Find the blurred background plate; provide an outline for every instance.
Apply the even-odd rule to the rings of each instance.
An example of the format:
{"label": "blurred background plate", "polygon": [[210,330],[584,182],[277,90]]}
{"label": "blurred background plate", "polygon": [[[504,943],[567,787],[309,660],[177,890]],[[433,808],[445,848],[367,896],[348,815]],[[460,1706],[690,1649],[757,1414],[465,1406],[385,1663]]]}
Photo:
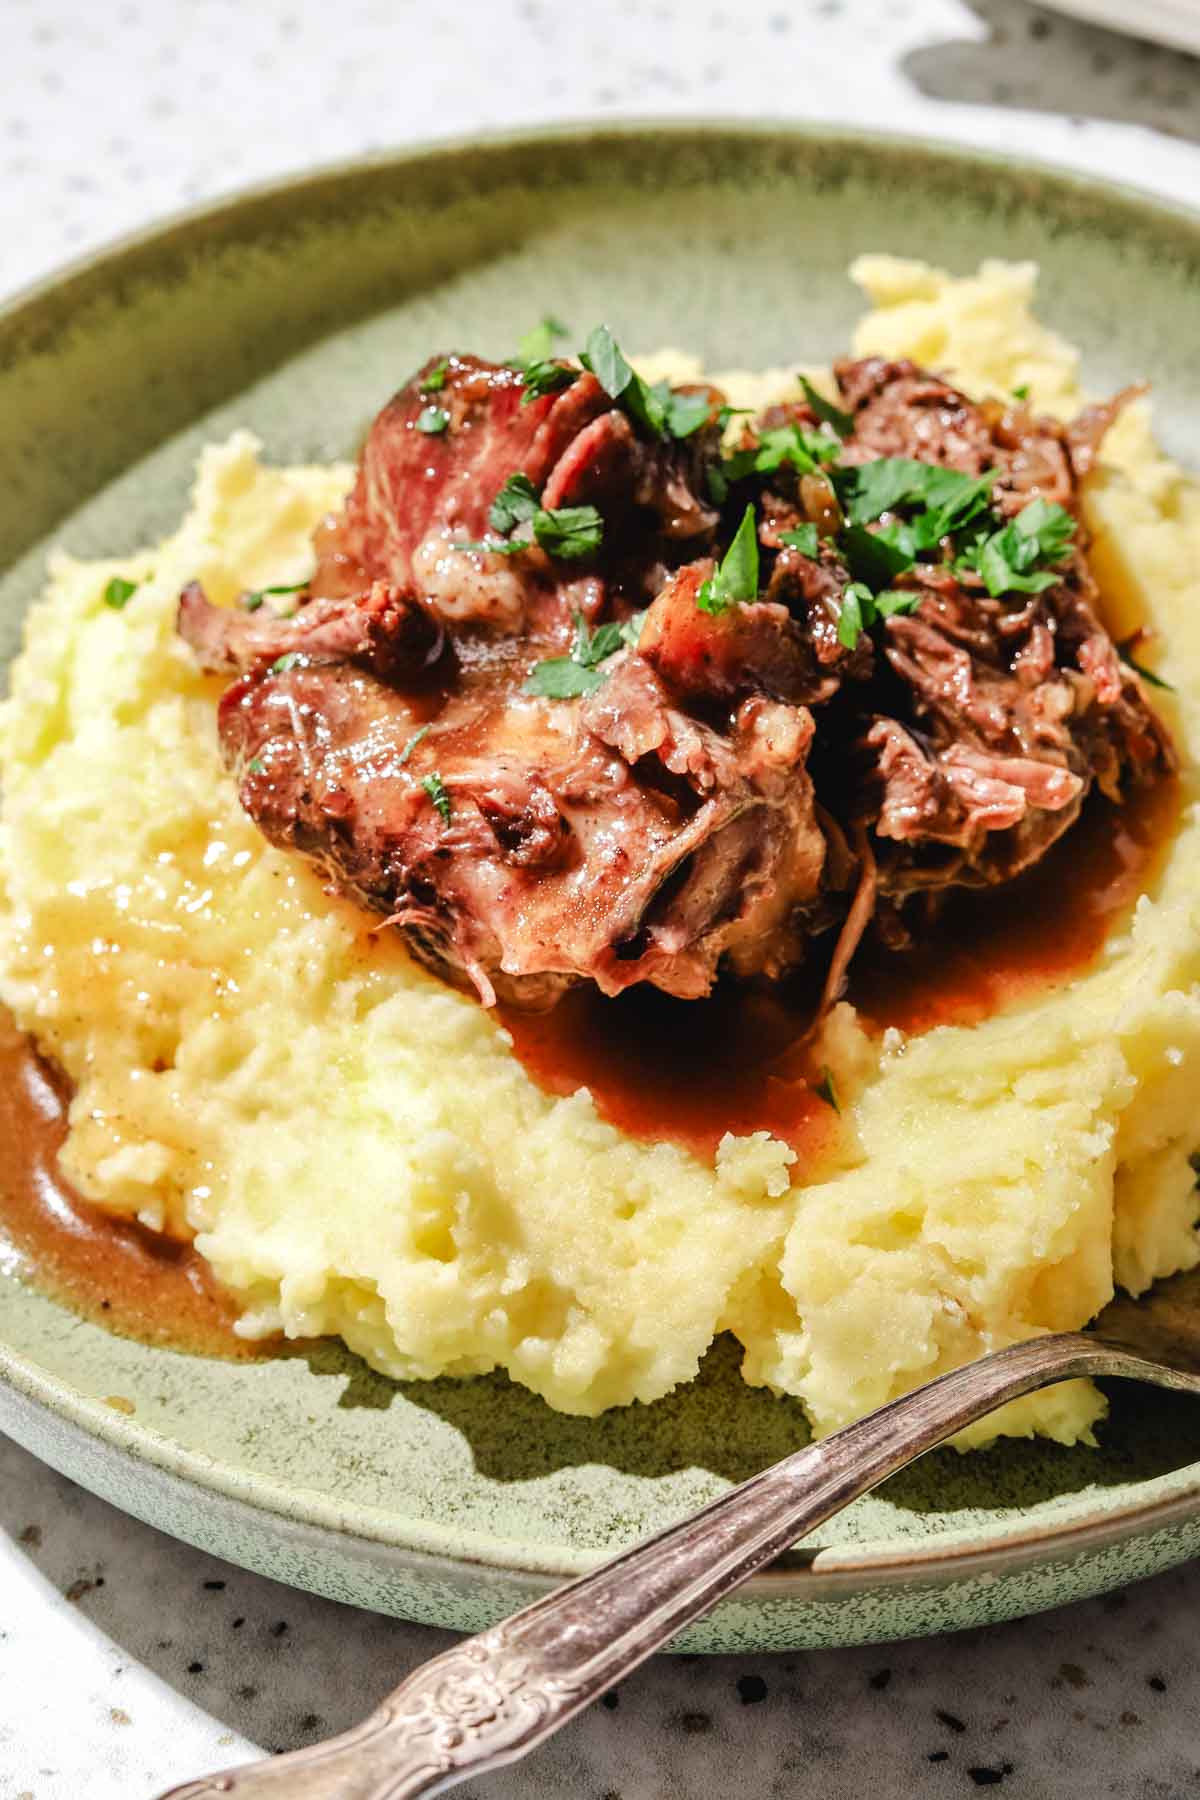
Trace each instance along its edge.
{"label": "blurred background plate", "polygon": [[[1200,291],[1200,218],[1133,192],[1000,158],[817,128],[670,125],[546,131],[374,160],[264,189],[121,245],[10,304],[0,321],[0,659],[11,654],[54,541],[83,554],[122,553],[169,530],[183,509],[197,449],[239,424],[255,428],[273,459],[323,459],[350,453],[380,402],[437,344],[508,354],[520,333],[549,309],[582,326],[603,316],[630,347],[683,344],[716,366],[821,359],[844,347],[862,303],[844,271],[865,248],[921,255],[963,271],[998,253],[1042,263],[1041,313],[1083,347],[1087,384],[1100,391],[1150,376],[1167,448],[1200,464],[1200,369],[1186,321]],[[472,1630],[692,1507],[805,1440],[801,1409],[741,1383],[734,1344],[720,1340],[687,1390],[592,1421],[563,1417],[505,1378],[391,1384],[333,1344],[252,1364],[207,1360],[117,1339],[0,1274],[0,1425],[55,1467],[157,1527],[283,1580],[378,1610]],[[970,1458],[938,1453],[855,1506],[689,1634],[691,1648],[743,1649],[843,1643],[955,1629],[1057,1604],[1149,1573],[1200,1551],[1200,1408],[1180,1397],[1117,1389],[1100,1451],[1011,1442]]]}

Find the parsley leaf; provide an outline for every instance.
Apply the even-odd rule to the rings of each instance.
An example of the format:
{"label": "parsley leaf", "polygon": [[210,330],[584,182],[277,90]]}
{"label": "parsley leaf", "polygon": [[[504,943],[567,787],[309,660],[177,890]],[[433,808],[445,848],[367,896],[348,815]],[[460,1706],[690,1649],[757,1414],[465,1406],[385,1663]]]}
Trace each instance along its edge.
{"label": "parsley leaf", "polygon": [[446,825],[450,824],[452,813],[452,806],[450,798],[440,774],[434,771],[422,779],[421,785],[430,798]]}
{"label": "parsley leaf", "polygon": [[600,325],[591,332],[581,359],[586,367],[593,373],[606,393],[613,399],[620,399],[635,379],[633,369],[625,358],[607,326]]}
{"label": "parsley leaf", "polygon": [[586,556],[598,549],[603,535],[603,519],[596,507],[585,505],[551,510],[539,509],[532,514],[533,534],[538,544],[549,554],[562,559],[574,559]]}
{"label": "parsley leaf", "polygon": [[822,1069],[821,1081],[813,1085],[813,1092],[837,1113],[841,1114],[841,1106],[833,1074],[826,1064]]}
{"label": "parsley leaf", "polygon": [[1059,576],[1043,565],[1060,562],[1076,530],[1075,519],[1063,507],[1040,499],[1034,500],[1001,529],[969,546],[958,560],[958,568],[976,569],[992,598],[1011,592],[1037,593],[1053,585]]}
{"label": "parsley leaf", "polygon": [[724,467],[718,464],[712,464],[705,471],[705,483],[709,499],[719,506],[723,504],[729,493],[729,477]]}
{"label": "parsley leaf", "polygon": [[622,638],[625,644],[636,652],[639,646],[642,630],[648,609],[643,609],[632,614],[620,627]]}
{"label": "parsley leaf", "polygon": [[122,610],[137,590],[140,584],[119,576],[114,576],[109,581],[104,590],[103,598],[106,605],[115,610]]}
{"label": "parsley leaf", "polygon": [[656,384],[656,389],[665,388],[664,402],[666,427],[669,435],[680,440],[691,435],[710,419],[713,413],[712,395],[705,391],[691,393],[673,391],[667,383]]}
{"label": "parsley leaf", "polygon": [[807,378],[802,375],[799,381],[809,406],[820,420],[832,427],[839,437],[844,438],[853,433],[855,426],[854,416],[829,401],[813,387]]}
{"label": "parsley leaf", "polygon": [[256,775],[261,775],[265,773],[265,766],[260,757],[256,756],[251,759],[247,765],[247,772]]}
{"label": "parsley leaf", "polygon": [[987,471],[979,477],[909,458],[880,458],[841,472],[839,479],[851,524],[868,524],[901,507],[919,506],[934,514],[939,533],[922,547],[930,547],[950,530],[961,528],[983,508],[997,471]]}
{"label": "parsley leaf", "polygon": [[1076,523],[1072,515],[1058,503],[1049,503],[1039,497],[1023,508],[1013,522],[1022,535],[1036,540],[1040,554],[1048,560],[1059,560],[1065,554],[1075,533]]}
{"label": "parsley leaf", "polygon": [[242,605],[244,610],[252,612],[259,610],[262,606],[266,597],[304,591],[309,586],[311,577],[291,584],[279,584],[265,587],[261,589],[247,591],[242,597]]}
{"label": "parsley leaf", "polygon": [[1023,402],[1029,399],[1030,391],[1030,383],[1022,383],[1012,388],[1011,392],[1013,397],[1019,401]]}
{"label": "parsley leaf", "polygon": [[422,409],[415,422],[418,429],[428,435],[440,435],[446,431],[450,422],[450,415],[445,409],[434,405],[429,405]]}
{"label": "parsley leaf", "polygon": [[1132,644],[1136,641],[1136,636],[1115,645],[1118,655],[1122,661],[1152,687],[1169,692],[1176,692],[1174,686],[1136,660],[1131,653]]}
{"label": "parsley leaf", "polygon": [[754,505],[748,504],[736,533],[718,569],[701,585],[696,602],[698,609],[713,616],[721,615],[737,602],[753,601],[758,597],[759,551]]}
{"label": "parsley leaf", "polygon": [[896,575],[913,566],[916,558],[912,534],[905,526],[895,526],[874,532],[862,525],[851,524],[845,528],[840,541],[846,563],[854,580],[866,584],[873,590],[887,587]]}
{"label": "parsley leaf", "polygon": [[545,359],[531,362],[525,365],[522,371],[524,385],[521,402],[523,406],[544,395],[555,392],[569,385],[576,379],[577,371],[568,365],[554,360]]}
{"label": "parsley leaf", "polygon": [[[535,665],[525,682],[524,692],[536,697],[558,699],[574,698],[594,692],[605,678],[597,666],[631,641],[627,634],[634,620],[625,623],[607,622],[590,633],[582,614],[575,614],[575,635],[568,656],[544,660]],[[635,617],[639,634],[644,613]]]}
{"label": "parsley leaf", "polygon": [[409,759],[416,746],[430,733],[431,725],[425,725],[419,729],[409,738],[396,760],[395,767],[402,767]]}
{"label": "parsley leaf", "polygon": [[916,610],[924,596],[919,590],[885,589],[874,596],[874,607],[880,618],[889,618],[898,614],[909,614]]}
{"label": "parsley leaf", "polygon": [[521,471],[509,476],[498,492],[489,509],[488,522],[496,531],[505,534],[511,532],[516,524],[530,520],[539,509],[539,499],[537,491],[529,477]]}
{"label": "parsley leaf", "polygon": [[819,540],[816,525],[812,523],[806,523],[794,530],[779,533],[781,543],[800,552],[806,556],[815,559],[819,553]]}
{"label": "parsley leaf", "polygon": [[712,398],[707,392],[677,393],[666,380],[650,385],[636,373],[624,356],[607,326],[601,325],[592,331],[580,359],[583,366],[591,371],[610,398],[621,401],[628,413],[652,436],[682,438],[690,436],[704,424],[713,413]]}
{"label": "parsley leaf", "polygon": [[270,666],[270,672],[274,674],[286,673],[295,667],[302,660],[299,652],[288,652],[275,659]]}
{"label": "parsley leaf", "polygon": [[535,665],[524,684],[524,692],[535,697],[558,700],[578,697],[589,694],[602,684],[603,675],[569,656],[544,660]]}
{"label": "parsley leaf", "polygon": [[491,554],[514,555],[531,550],[534,541],[548,554],[564,560],[582,558],[595,552],[603,539],[603,516],[591,505],[548,510],[538,506],[536,492],[526,476],[520,474],[510,477],[493,502],[489,512],[489,522],[501,530],[511,531],[518,524],[530,522],[534,538],[491,537],[481,540],[456,541],[450,548]]}
{"label": "parsley leaf", "polygon": [[817,473],[839,454],[835,440],[793,424],[764,431],[756,444],[734,451],[722,461],[721,474],[726,484],[743,479],[749,475],[772,473],[788,462],[801,474]]}
{"label": "parsley leaf", "polygon": [[448,369],[448,359],[444,358],[436,364],[429,371],[419,384],[419,392],[424,393],[430,393],[442,390],[445,385]]}
{"label": "parsley leaf", "polygon": [[800,474],[819,473],[838,450],[831,440],[792,425],[767,431],[763,435],[758,446],[732,453],[723,466],[728,479],[737,480],[749,473],[765,474],[772,473],[788,462]]}
{"label": "parsley leaf", "polygon": [[869,589],[861,582],[851,582],[844,591],[840,605],[837,630],[838,640],[846,649],[854,651],[862,633],[877,621],[877,613],[874,598]]}
{"label": "parsley leaf", "polygon": [[531,365],[545,362],[553,356],[554,340],[569,336],[568,327],[553,315],[547,315],[534,327],[522,337],[518,343],[515,361],[525,370]]}

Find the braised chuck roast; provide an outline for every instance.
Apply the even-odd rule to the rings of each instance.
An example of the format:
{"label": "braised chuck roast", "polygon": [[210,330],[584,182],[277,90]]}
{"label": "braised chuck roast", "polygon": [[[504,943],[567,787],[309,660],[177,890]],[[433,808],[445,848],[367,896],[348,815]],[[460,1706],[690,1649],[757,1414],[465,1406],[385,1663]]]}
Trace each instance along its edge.
{"label": "braised chuck roast", "polygon": [[[675,429],[628,388],[615,402],[592,371],[542,364],[542,375],[453,355],[430,363],[377,417],[343,513],[318,532],[316,574],[292,615],[214,607],[194,584],[181,597],[179,628],[205,668],[236,675],[219,704],[219,739],[246,809],[271,841],[312,858],[335,885],[404,933],[417,956],[481,997],[542,1007],[582,979],[611,995],[642,981],[686,999],[707,994],[718,975],[780,977],[823,939],[832,994],[865,928],[898,946],[931,923],[939,895],[1016,878],[1072,826],[1092,789],[1117,802],[1173,764],[1169,740],[1096,617],[1076,493],[1112,410],[1097,409],[1069,430],[1013,404],[977,403],[912,364],[871,359],[837,365],[840,410],[805,402],[772,409],[723,451],[720,394],[687,389]],[[855,525],[856,491],[919,463],[977,478],[977,496],[914,552],[912,496]],[[1017,544],[1013,591],[1002,591],[979,546],[1033,516],[1046,519],[1045,542]]]}

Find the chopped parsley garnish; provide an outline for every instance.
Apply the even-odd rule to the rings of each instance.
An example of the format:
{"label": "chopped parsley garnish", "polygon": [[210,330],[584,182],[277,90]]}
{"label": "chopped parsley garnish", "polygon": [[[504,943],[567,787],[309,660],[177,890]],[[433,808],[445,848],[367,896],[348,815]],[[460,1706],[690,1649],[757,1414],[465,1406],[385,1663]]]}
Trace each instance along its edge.
{"label": "chopped parsley garnish", "polygon": [[416,731],[408,740],[396,760],[396,767],[401,767],[408,761],[412,753],[417,746],[429,732],[432,726],[426,725]]}
{"label": "chopped parsley garnish", "polygon": [[515,359],[518,366],[526,370],[530,365],[542,362],[552,357],[554,341],[569,336],[569,329],[563,322],[551,315],[547,315],[534,327],[521,338],[518,344]]}
{"label": "chopped parsley garnish", "polygon": [[522,406],[546,394],[555,392],[569,385],[576,379],[577,371],[568,365],[554,360],[540,360],[525,365],[522,371],[523,381]]}
{"label": "chopped parsley garnish", "polygon": [[531,520],[540,508],[538,492],[529,477],[520,471],[508,477],[491,504],[488,515],[489,525],[497,532],[508,535],[518,523]]}
{"label": "chopped parsley garnish", "polygon": [[444,783],[439,773],[432,772],[422,779],[421,785],[427,794],[446,825],[451,822],[452,812],[452,804]]}
{"label": "chopped parsley garnish", "polygon": [[816,524],[806,523],[793,530],[779,533],[781,543],[800,552],[807,557],[816,558],[819,553],[819,540]]}
{"label": "chopped parsley garnish", "polygon": [[1038,593],[1061,579],[1052,566],[1060,562],[1070,546],[1076,527],[1075,519],[1062,507],[1039,498],[1034,500],[997,532],[979,535],[958,557],[956,569],[977,571],[992,598],[1011,592]]}
{"label": "chopped parsley garnish", "polygon": [[816,390],[807,378],[801,375],[800,382],[806,400],[818,419],[827,424],[842,438],[851,435],[855,427],[855,417],[831,402]]}
{"label": "chopped parsley garnish", "polygon": [[259,610],[262,606],[266,597],[301,592],[309,586],[311,577],[291,584],[279,584],[265,587],[261,589],[248,591],[241,597],[244,610],[252,612]]}
{"label": "chopped parsley garnish", "polygon": [[913,525],[917,548],[933,549],[947,533],[962,528],[986,509],[988,494],[998,472],[992,469],[977,477],[937,465],[906,458],[881,458],[838,472],[835,480],[851,523],[865,525],[901,508],[919,507],[920,513]]}
{"label": "chopped parsley garnish", "polygon": [[1022,383],[1012,388],[1011,392],[1013,397],[1019,401],[1023,402],[1029,399],[1030,393],[1030,383]]}
{"label": "chopped parsley garnish", "polygon": [[839,641],[846,649],[854,651],[863,631],[870,629],[882,619],[914,611],[923,597],[919,591],[888,589],[875,593],[860,580],[848,585],[842,596],[839,611],[837,633]]}
{"label": "chopped parsley garnish", "polygon": [[287,672],[294,668],[301,660],[301,655],[297,652],[289,652],[279,656],[270,666],[270,673],[278,674]]}
{"label": "chopped parsley garnish", "polygon": [[447,431],[450,421],[450,415],[444,408],[433,405],[429,405],[422,409],[415,422],[418,429],[427,435],[439,435]]}
{"label": "chopped parsley garnish", "polygon": [[844,529],[839,541],[844,558],[854,580],[868,585],[873,591],[886,587],[899,574],[913,566],[916,560],[916,549],[911,531],[904,527],[884,528],[875,533],[863,525],[851,524]]}
{"label": "chopped parsley garnish", "polygon": [[247,766],[248,772],[255,775],[261,775],[265,773],[265,766],[261,759],[256,756],[250,760]]}
{"label": "chopped parsley garnish", "polygon": [[718,467],[710,470],[710,491],[719,502],[726,497],[729,484],[753,474],[770,474],[789,462],[800,475],[818,473],[839,456],[839,446],[835,439],[793,423],[764,431],[754,445],[731,452]]}
{"label": "chopped parsley garnish", "polygon": [[596,507],[585,505],[549,510],[540,508],[532,514],[533,535],[540,547],[553,557],[573,560],[592,554],[599,548],[603,534],[603,519]]}
{"label": "chopped parsley garnish", "polygon": [[119,576],[114,576],[109,581],[104,590],[103,598],[106,605],[115,610],[122,610],[137,590],[140,584]]}
{"label": "chopped parsley garnish", "polygon": [[580,357],[582,365],[591,371],[610,398],[620,401],[628,413],[654,437],[680,439],[689,436],[714,415],[713,401],[707,392],[677,393],[666,380],[650,385],[633,370],[607,327],[602,325],[593,330]]}
{"label": "chopped parsley garnish", "polygon": [[885,589],[874,596],[874,606],[877,613],[881,618],[889,618],[898,614],[907,614],[913,612],[925,596],[918,590]]}
{"label": "chopped parsley garnish", "polygon": [[570,384],[576,377],[577,371],[554,357],[554,340],[568,335],[568,327],[552,316],[547,316],[520,340],[513,361],[522,374],[524,389],[520,404],[525,405],[542,395],[554,392]]}
{"label": "chopped parsley garnish", "polygon": [[863,631],[875,621],[874,598],[869,588],[860,582],[853,582],[845,588],[840,602],[837,631],[839,642],[848,650],[854,650]]}
{"label": "chopped parsley garnish", "polygon": [[586,506],[546,509],[540,506],[536,488],[525,473],[518,472],[508,477],[491,504],[488,515],[489,523],[499,535],[482,540],[459,542],[451,547],[481,552],[511,555],[530,550],[530,538],[515,539],[508,535],[520,524],[530,523],[532,538],[547,554],[566,560],[581,558],[597,550],[603,538],[603,517],[595,507]]}
{"label": "chopped parsley garnish", "polygon": [[605,677],[598,666],[624,646],[633,642],[628,634],[635,623],[639,634],[644,613],[622,624],[608,622],[590,631],[581,613],[574,614],[575,632],[568,656],[544,660],[535,665],[525,682],[524,691],[532,696],[551,699],[567,699],[589,694],[601,685]]}
{"label": "chopped parsley garnish", "polygon": [[431,393],[441,391],[445,385],[449,366],[448,359],[444,358],[429,371],[419,384],[419,391],[423,393]]}
{"label": "chopped parsley garnish", "polygon": [[666,382],[655,384],[649,391],[661,399],[666,411],[667,434],[679,440],[690,436],[713,416],[713,404],[711,396],[707,391],[690,392],[675,392]]}
{"label": "chopped parsley garnish", "polygon": [[622,638],[625,644],[630,648],[636,651],[639,647],[642,630],[648,609],[643,609],[631,615],[620,627]]}
{"label": "chopped parsley garnish", "polygon": [[1133,638],[1127,639],[1115,645],[1118,655],[1123,662],[1151,686],[1157,689],[1169,692],[1176,692],[1173,685],[1135,659],[1131,652],[1132,646],[1137,640],[1137,633]]}
{"label": "chopped parsley garnish", "polygon": [[696,603],[699,610],[711,615],[721,615],[736,603],[754,601],[758,593],[759,553],[756,519],[753,505],[748,503],[741,522],[725,556],[713,575],[704,581],[697,595]]}
{"label": "chopped parsley garnish", "polygon": [[813,1085],[813,1092],[836,1112],[840,1115],[841,1111],[841,1106],[833,1074],[829,1066],[825,1065],[819,1082]]}

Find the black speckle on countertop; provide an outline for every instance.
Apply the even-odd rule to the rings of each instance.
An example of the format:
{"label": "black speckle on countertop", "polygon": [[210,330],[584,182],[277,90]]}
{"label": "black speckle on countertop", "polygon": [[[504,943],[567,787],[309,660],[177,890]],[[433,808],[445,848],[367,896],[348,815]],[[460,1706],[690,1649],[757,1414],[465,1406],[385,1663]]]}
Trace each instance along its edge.
{"label": "black speckle on countertop", "polygon": [[936,1709],[934,1716],[950,1730],[956,1734],[964,1734],[967,1728],[963,1720],[954,1714],[942,1709]]}
{"label": "black speckle on countertop", "polygon": [[970,1766],[967,1771],[969,1778],[977,1787],[998,1785],[1009,1775],[1013,1773],[1013,1765],[1006,1762],[997,1767],[981,1766]]}
{"label": "black speckle on countertop", "polygon": [[768,1693],[766,1681],[761,1676],[750,1674],[738,1678],[736,1685],[738,1695],[742,1705],[751,1705],[760,1703],[766,1700]]}
{"label": "black speckle on countertop", "polygon": [[868,1678],[868,1687],[875,1691],[884,1691],[889,1685],[893,1676],[893,1671],[889,1666],[873,1672]]}
{"label": "black speckle on countertop", "polygon": [[616,1711],[620,1703],[619,1693],[615,1688],[604,1693],[600,1699],[600,1704],[605,1708],[611,1711]]}

